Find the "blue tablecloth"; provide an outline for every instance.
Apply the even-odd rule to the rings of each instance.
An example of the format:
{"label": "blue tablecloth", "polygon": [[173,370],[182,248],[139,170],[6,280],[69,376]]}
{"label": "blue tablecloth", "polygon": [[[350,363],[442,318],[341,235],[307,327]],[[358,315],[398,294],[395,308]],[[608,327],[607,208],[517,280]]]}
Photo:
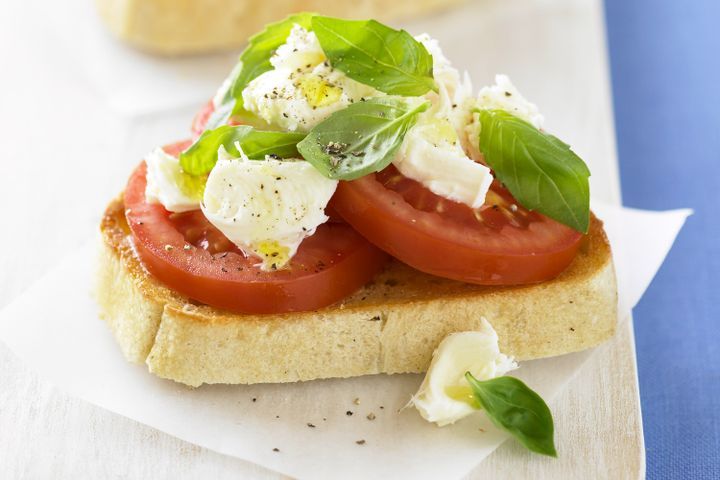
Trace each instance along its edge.
{"label": "blue tablecloth", "polygon": [[652,209],[691,207],[695,210],[664,265],[642,301],[634,311],[641,398],[647,455],[647,476],[651,479],[720,479],[720,0],[605,0],[623,200],[628,206]]}

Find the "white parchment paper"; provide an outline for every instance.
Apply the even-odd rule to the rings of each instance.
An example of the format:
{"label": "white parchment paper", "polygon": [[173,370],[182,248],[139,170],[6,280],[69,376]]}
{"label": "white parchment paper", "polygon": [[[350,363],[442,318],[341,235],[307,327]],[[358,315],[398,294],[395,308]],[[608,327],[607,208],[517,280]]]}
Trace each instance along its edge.
{"label": "white parchment paper", "polygon": [[[0,313],[0,338],[21,358],[54,384],[85,400],[201,446],[256,463],[297,478],[458,478],[468,472],[507,438],[495,429],[480,412],[450,427],[438,428],[423,421],[414,410],[400,411],[422,380],[418,375],[369,376],[353,379],[316,381],[287,385],[205,386],[195,390],[149,375],[144,366],[129,365],[123,358],[108,329],[98,316],[91,294],[95,245],[92,241],[65,260]],[[592,208],[604,221],[615,254],[622,318],[626,318],[655,275],[690,211],[650,212],[596,204]],[[550,401],[574,375],[593,351],[523,363],[517,374]],[[375,420],[365,418],[373,412]]]}

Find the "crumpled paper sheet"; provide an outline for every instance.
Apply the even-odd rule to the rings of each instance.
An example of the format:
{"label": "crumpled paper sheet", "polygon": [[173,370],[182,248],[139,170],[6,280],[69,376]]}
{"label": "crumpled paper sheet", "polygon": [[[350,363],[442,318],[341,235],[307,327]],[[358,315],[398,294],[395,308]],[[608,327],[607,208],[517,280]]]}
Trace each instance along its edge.
{"label": "crumpled paper sheet", "polygon": [[[203,447],[243,459],[298,478],[383,478],[448,479],[462,477],[494,450],[508,437],[494,428],[481,412],[442,429],[423,421],[414,409],[401,410],[422,381],[419,375],[382,375],[340,380],[326,380],[292,384],[241,386],[204,386],[195,390],[151,376],[144,367],[126,363],[106,326],[99,318],[91,293],[96,245],[92,241],[71,255],[0,313],[0,337],[16,355],[60,388],[80,398]],[[626,318],[646,289],[667,254],[690,211],[648,212],[594,203],[593,210],[602,218],[613,247],[618,277],[621,318]],[[585,352],[523,363],[516,373],[549,401],[559,393],[593,351]],[[375,420],[365,418],[372,412]]]}

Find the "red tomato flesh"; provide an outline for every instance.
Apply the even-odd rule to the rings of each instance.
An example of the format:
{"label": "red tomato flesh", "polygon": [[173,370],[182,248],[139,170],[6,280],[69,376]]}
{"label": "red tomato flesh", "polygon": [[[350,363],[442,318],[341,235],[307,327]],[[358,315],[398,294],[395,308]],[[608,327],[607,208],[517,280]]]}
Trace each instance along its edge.
{"label": "red tomato flesh", "polygon": [[[215,110],[213,101],[211,98],[198,112],[193,119],[191,126],[191,131],[194,139],[196,139],[202,135],[209,120]],[[240,123],[230,118],[226,124],[234,126],[240,125]]]}
{"label": "red tomato flesh", "polygon": [[[125,193],[126,218],[132,232],[136,250],[148,271],[172,289],[195,300],[212,306],[243,313],[277,313],[315,310],[334,303],[349,295],[371,280],[383,268],[388,256],[364,239],[345,223],[330,222],[320,226],[314,235],[304,240],[288,267],[275,271],[266,272],[259,269],[257,259],[244,256],[241,251],[210,223],[199,210],[185,213],[170,213],[161,204],[149,203],[145,199],[146,167],[144,162],[139,165],[130,178]],[[167,153],[176,154],[187,146],[187,141],[166,147]]]}
{"label": "red tomato flesh", "polygon": [[380,172],[349,182],[340,182],[332,203],[335,210],[363,236],[393,256],[417,269],[434,275],[467,282],[486,285],[510,285],[540,282],[555,277],[567,267],[576,255],[582,239],[581,234],[536,212],[529,211],[518,205],[509,192],[495,181],[482,208],[476,209],[437,196],[419,183],[400,174],[395,167],[391,166]]}
{"label": "red tomato flesh", "polygon": [[208,121],[210,117],[214,111],[214,106],[213,101],[211,98],[194,117],[191,126],[191,131],[194,139],[198,138],[203,132]]}

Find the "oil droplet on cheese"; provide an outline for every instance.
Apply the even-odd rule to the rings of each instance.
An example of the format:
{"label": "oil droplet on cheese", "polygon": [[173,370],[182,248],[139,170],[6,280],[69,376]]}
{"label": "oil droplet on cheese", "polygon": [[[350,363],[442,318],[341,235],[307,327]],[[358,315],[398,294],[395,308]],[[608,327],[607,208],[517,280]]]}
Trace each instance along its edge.
{"label": "oil droplet on cheese", "polygon": [[434,118],[429,121],[429,125],[423,129],[428,141],[436,145],[442,143],[454,144],[458,139],[457,133],[450,122],[444,118]]}
{"label": "oil droplet on cheese", "polygon": [[309,104],[313,107],[323,107],[334,103],[338,101],[342,94],[342,89],[327,82],[319,76],[313,75],[308,75],[300,80],[299,87]]}
{"label": "oil droplet on cheese", "polygon": [[207,180],[207,176],[203,175],[197,176],[189,174],[183,171],[179,171],[175,177],[176,183],[181,192],[191,198],[198,201],[202,201]]}
{"label": "oil droplet on cheese", "polygon": [[260,242],[255,246],[254,250],[261,255],[263,262],[263,270],[274,270],[283,267],[290,259],[290,251],[288,247],[279,244],[279,242],[270,240]]}
{"label": "oil droplet on cheese", "polygon": [[455,400],[464,402],[474,407],[477,403],[473,394],[472,390],[470,386],[460,385],[453,385],[445,387],[445,392],[447,396]]}

